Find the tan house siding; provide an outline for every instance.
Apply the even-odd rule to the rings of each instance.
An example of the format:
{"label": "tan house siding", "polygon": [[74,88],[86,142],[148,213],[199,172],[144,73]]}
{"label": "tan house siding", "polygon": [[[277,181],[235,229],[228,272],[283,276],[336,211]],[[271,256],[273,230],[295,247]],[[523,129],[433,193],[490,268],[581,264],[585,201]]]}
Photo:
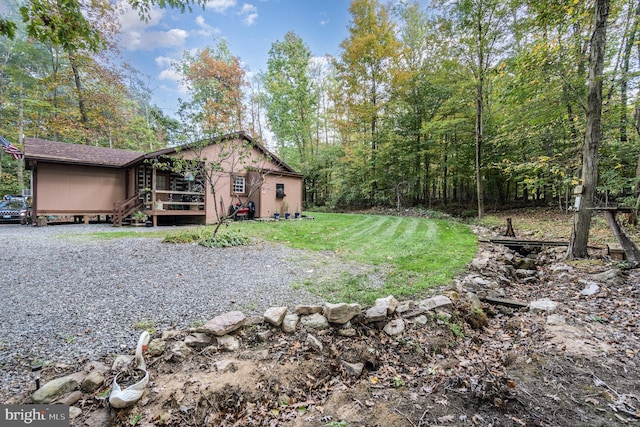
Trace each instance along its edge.
{"label": "tan house siding", "polygon": [[[274,212],[281,213],[284,201],[288,203],[292,218],[296,210],[301,213],[303,196],[302,189],[302,176],[291,173],[276,161],[263,155],[254,147],[248,152],[244,149],[240,149],[221,164],[225,171],[212,179],[216,183],[217,206],[217,215],[213,195],[208,187],[206,191],[206,214],[205,223],[210,224],[216,223],[221,215],[227,215],[230,205],[240,202],[246,206],[250,200],[256,204],[255,218],[273,217]],[[214,159],[219,158],[222,145],[214,144],[205,147],[197,152],[186,150],[171,155],[187,159],[201,158]],[[245,176],[246,193],[238,194],[233,192],[233,176]],[[284,184],[286,198],[276,198],[276,184]],[[240,144],[241,140],[232,140],[231,143]],[[228,151],[228,144],[224,149]]]}
{"label": "tan house siding", "polygon": [[35,193],[38,197],[35,215],[76,214],[110,214],[113,209],[114,202],[124,200],[126,196],[126,170],[98,167],[39,163],[37,167],[38,178],[36,184]]}
{"label": "tan house siding", "polygon": [[[288,212],[293,216],[295,212],[301,213],[302,193],[302,180],[298,178],[284,175],[273,172],[265,177],[265,182],[260,191],[260,202],[256,216],[263,217],[272,217],[274,213],[278,213],[282,214],[284,211],[285,203],[288,204]],[[276,189],[278,184],[283,184],[285,197],[281,198],[276,196]]]}
{"label": "tan house siding", "polygon": [[[124,219],[141,209],[151,220],[153,225],[192,223],[217,223],[220,217],[228,214],[232,205],[239,203],[246,208],[252,201],[256,208],[254,218],[272,217],[275,212],[284,212],[283,204],[288,203],[288,211],[293,215],[301,210],[303,197],[303,177],[244,132],[224,136],[201,148],[185,146],[169,148],[146,154],[134,152],[27,138],[25,142],[25,157],[28,169],[32,170],[33,206],[35,215],[65,215],[84,216],[86,222],[91,215],[110,215],[115,225],[122,225]],[[210,162],[224,157],[221,167],[223,171],[214,178],[216,199],[212,193],[209,180],[196,173],[188,179],[180,173],[151,167],[156,162],[167,161],[167,157],[190,159],[206,159]],[[233,176],[242,176],[245,180],[245,191],[238,195],[233,189]],[[277,186],[284,186],[284,195],[275,193]]]}

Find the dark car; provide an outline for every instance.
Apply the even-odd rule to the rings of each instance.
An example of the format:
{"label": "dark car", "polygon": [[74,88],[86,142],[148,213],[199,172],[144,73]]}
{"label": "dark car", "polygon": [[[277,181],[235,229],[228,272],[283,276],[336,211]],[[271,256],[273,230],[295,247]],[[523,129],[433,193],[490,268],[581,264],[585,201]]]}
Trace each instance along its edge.
{"label": "dark car", "polygon": [[29,216],[29,206],[24,201],[20,200],[2,200],[0,203],[0,222],[13,222],[26,223]]}

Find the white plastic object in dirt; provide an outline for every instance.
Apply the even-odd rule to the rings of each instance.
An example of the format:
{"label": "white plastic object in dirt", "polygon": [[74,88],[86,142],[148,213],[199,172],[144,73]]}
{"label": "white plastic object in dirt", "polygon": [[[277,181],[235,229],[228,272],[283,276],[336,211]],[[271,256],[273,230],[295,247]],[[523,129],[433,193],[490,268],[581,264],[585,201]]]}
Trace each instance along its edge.
{"label": "white plastic object in dirt", "polygon": [[112,407],[117,409],[129,407],[136,403],[142,396],[149,380],[149,376],[142,353],[145,346],[150,342],[150,334],[145,330],[140,336],[137,346],[135,355],[136,369],[140,370],[144,372],[144,377],[136,383],[124,389],[121,388],[117,381],[119,376],[122,372],[117,374],[114,378],[111,393],[109,398],[109,402]]}

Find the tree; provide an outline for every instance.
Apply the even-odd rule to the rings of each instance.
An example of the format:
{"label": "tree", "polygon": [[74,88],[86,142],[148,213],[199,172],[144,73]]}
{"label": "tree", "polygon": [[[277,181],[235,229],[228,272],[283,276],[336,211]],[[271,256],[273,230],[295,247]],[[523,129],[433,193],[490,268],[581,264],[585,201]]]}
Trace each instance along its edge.
{"label": "tree", "polygon": [[499,0],[459,0],[453,4],[452,9],[454,20],[454,25],[459,44],[459,59],[469,70],[474,82],[475,124],[475,149],[477,204],[479,218],[484,217],[483,153],[485,138],[486,107],[488,95],[486,91],[491,79],[491,73],[495,67],[500,54],[504,50],[505,26],[505,18],[511,9],[509,4]]}
{"label": "tree", "polygon": [[[398,184],[402,183],[406,194],[414,204],[425,203],[429,200],[429,185],[432,181],[432,160],[430,156],[432,138],[425,130],[438,112],[444,101],[452,96],[451,86],[441,78],[443,67],[441,62],[437,60],[442,44],[437,38],[437,24],[435,19],[430,19],[426,10],[421,9],[419,3],[400,3],[395,9],[401,23],[399,36],[402,46],[392,87],[395,121],[395,132],[398,137],[391,148],[396,154],[387,157],[390,163],[386,169],[396,169],[399,176],[392,178],[393,187],[399,189]],[[396,194],[396,202],[400,201],[400,194]]]}
{"label": "tree", "polygon": [[245,72],[241,67],[239,59],[231,54],[225,41],[220,41],[216,48],[207,47],[193,56],[186,52],[179,67],[191,92],[191,99],[182,103],[180,109],[180,113],[188,122],[201,127],[203,131],[209,138],[213,138],[242,129],[244,121],[243,88],[247,84],[244,80]]}
{"label": "tree", "polygon": [[356,145],[347,149],[360,159],[354,159],[348,170],[354,175],[351,184],[363,198],[367,198],[370,204],[376,203],[379,190],[380,174],[385,173],[378,168],[378,150],[382,139],[381,122],[384,118],[383,113],[390,97],[393,76],[392,72],[400,49],[400,44],[395,36],[395,27],[389,16],[389,11],[376,0],[353,0],[350,6],[352,22],[349,28],[349,37],[341,43],[342,52],[341,59],[337,64],[338,78],[347,121],[345,125]]}
{"label": "tree", "polygon": [[602,108],[602,79],[604,67],[604,59],[606,51],[606,37],[607,21],[609,13],[609,0],[596,0],[594,18],[594,26],[590,43],[590,55],[585,134],[582,149],[582,172],[581,176],[582,190],[579,196],[581,201],[578,209],[575,213],[572,234],[567,254],[568,258],[584,258],[588,256],[587,248],[591,217],[591,209],[594,204],[594,195],[598,181],[599,147],[602,136],[601,120]]}
{"label": "tree", "polygon": [[292,32],[285,34],[284,42],[276,41],[271,47],[267,64],[267,70],[263,77],[264,87],[267,95],[266,104],[267,116],[273,132],[282,147],[292,144],[296,149],[298,156],[298,165],[305,165],[313,153],[312,151],[313,127],[316,115],[317,103],[317,90],[313,87],[310,75],[311,52],[299,36]]}

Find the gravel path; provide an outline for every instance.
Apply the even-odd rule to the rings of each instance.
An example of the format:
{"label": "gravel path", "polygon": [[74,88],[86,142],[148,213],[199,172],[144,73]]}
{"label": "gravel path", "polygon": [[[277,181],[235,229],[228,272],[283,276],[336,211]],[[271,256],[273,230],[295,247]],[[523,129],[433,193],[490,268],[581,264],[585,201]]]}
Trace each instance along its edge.
{"label": "gravel path", "polygon": [[16,225],[0,225],[1,308],[0,315],[0,403],[7,402],[10,397],[23,392],[31,363],[35,360],[64,363],[77,363],[81,358],[95,359],[118,352],[127,352],[134,348],[143,324],[159,331],[171,328],[187,328],[227,311],[239,310],[248,315],[260,315],[270,306],[286,306],[293,308],[296,304],[322,302],[296,285],[313,275],[318,255],[265,243],[236,248],[210,249],[194,244],[166,244],[157,238],[145,237],[145,233],[152,229],[139,229],[140,237],[104,239],[86,235],[86,233],[119,231],[108,225],[60,225],[45,227],[32,227]]}

